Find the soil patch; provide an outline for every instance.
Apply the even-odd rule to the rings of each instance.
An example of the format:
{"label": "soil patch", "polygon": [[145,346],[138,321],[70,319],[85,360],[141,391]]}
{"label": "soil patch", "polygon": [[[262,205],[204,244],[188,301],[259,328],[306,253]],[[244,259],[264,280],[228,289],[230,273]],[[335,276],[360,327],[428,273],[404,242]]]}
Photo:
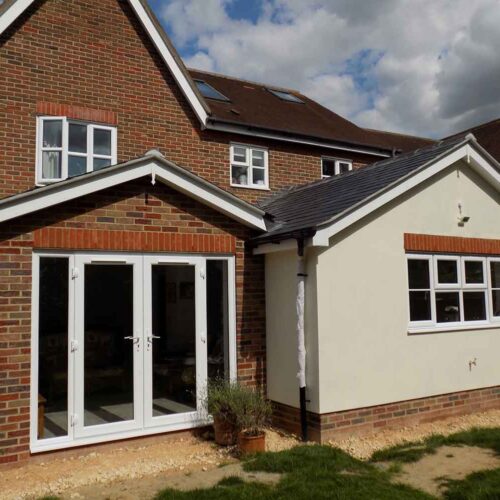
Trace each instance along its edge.
{"label": "soil patch", "polygon": [[462,480],[471,473],[500,467],[500,458],[491,450],[477,447],[461,446],[444,446],[437,449],[435,454],[426,455],[418,461],[413,463],[403,464],[399,473],[395,475],[393,481],[397,483],[403,483],[438,497],[443,491],[442,483],[446,479]]}

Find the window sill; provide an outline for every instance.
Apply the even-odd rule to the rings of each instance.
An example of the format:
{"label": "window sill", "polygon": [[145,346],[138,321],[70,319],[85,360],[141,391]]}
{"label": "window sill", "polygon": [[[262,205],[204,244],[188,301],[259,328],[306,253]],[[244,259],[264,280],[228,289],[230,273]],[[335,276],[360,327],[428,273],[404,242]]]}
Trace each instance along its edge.
{"label": "window sill", "polygon": [[408,327],[408,335],[428,334],[435,333],[442,333],[460,331],[482,330],[495,329],[500,329],[500,321],[497,323],[482,323],[467,325],[458,325],[423,327]]}
{"label": "window sill", "polygon": [[270,191],[270,188],[266,186],[257,186],[259,185],[252,186],[235,184],[231,183],[230,186],[234,188],[248,189],[255,190],[266,191]]}

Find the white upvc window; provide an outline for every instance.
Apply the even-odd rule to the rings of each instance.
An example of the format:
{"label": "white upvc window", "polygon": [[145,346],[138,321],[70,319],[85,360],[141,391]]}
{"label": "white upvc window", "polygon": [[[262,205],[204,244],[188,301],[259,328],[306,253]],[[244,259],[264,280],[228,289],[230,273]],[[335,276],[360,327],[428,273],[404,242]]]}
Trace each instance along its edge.
{"label": "white upvc window", "polygon": [[264,148],[240,144],[231,144],[230,149],[231,181],[231,186],[243,187],[257,189],[268,189],[269,183],[268,160],[268,150]]}
{"label": "white upvc window", "polygon": [[450,327],[459,327],[488,325],[500,320],[500,259],[491,257],[417,254],[408,254],[409,326],[413,328],[451,329]]}
{"label": "white upvc window", "polygon": [[351,160],[341,159],[335,158],[323,157],[321,160],[322,178],[327,178],[345,173],[350,171],[354,168]]}
{"label": "white upvc window", "polygon": [[37,126],[37,154],[36,177],[38,184],[45,184],[62,180],[89,172],[95,171],[117,163],[117,132],[115,127],[101,125],[69,119],[65,117],[38,117]]}

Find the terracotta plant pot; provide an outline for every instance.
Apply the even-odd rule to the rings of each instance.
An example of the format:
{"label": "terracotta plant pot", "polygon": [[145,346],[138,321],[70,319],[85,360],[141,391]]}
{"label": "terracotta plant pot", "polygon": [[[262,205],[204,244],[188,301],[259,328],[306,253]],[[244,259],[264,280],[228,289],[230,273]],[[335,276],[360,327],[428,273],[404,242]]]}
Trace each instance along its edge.
{"label": "terracotta plant pot", "polygon": [[238,445],[240,450],[243,455],[252,454],[260,452],[265,452],[265,433],[263,432],[256,436],[247,434],[245,431],[239,433],[238,438]]}
{"label": "terracotta plant pot", "polygon": [[214,416],[214,429],[215,441],[218,445],[225,446],[230,446],[236,444],[237,433],[234,425],[226,419],[219,416]]}

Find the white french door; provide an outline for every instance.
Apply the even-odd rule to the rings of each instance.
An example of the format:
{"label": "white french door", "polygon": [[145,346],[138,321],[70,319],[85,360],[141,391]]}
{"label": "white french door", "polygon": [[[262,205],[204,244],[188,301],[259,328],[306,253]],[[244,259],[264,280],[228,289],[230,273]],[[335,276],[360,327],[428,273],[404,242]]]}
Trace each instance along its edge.
{"label": "white french door", "polygon": [[144,414],[146,427],[156,427],[196,420],[205,415],[204,403],[207,380],[206,291],[205,281],[206,273],[205,259],[200,257],[189,257],[181,258],[161,256],[145,256],[144,262]]}
{"label": "white french door", "polygon": [[33,326],[32,361],[33,384],[31,398],[32,412],[31,449],[35,452],[194,427],[207,422],[205,399],[208,377],[235,377],[236,363],[235,318],[235,275],[234,258],[197,256],[108,253],[40,253],[34,256]]}
{"label": "white french door", "polygon": [[75,262],[75,341],[70,347],[75,353],[75,411],[72,418],[76,438],[80,438],[134,430],[143,427],[143,376],[144,372],[143,355],[143,260],[141,256],[119,255],[76,255]]}

